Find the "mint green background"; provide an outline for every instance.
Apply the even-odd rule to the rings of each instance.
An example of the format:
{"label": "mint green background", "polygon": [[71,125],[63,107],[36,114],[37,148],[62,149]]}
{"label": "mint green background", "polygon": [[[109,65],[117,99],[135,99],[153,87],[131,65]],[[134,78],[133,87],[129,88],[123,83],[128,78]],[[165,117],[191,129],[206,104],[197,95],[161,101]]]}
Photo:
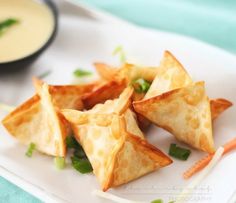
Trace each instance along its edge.
{"label": "mint green background", "polygon": [[[190,36],[218,46],[232,52],[236,53],[236,0],[83,0],[83,2],[107,11],[122,18],[140,25],[182,34]],[[8,202],[15,203],[38,203],[40,201],[4,179],[0,177],[0,203],[4,203]]]}
{"label": "mint green background", "polygon": [[81,2],[85,2],[91,5],[103,9],[122,18],[140,25],[182,34],[196,38],[223,48],[236,53],[236,0],[84,0]]}

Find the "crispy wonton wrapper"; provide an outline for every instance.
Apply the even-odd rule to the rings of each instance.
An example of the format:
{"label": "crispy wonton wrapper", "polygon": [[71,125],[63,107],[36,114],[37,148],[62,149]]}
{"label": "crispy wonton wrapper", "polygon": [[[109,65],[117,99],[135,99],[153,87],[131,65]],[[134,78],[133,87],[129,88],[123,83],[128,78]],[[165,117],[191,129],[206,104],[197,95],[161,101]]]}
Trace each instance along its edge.
{"label": "crispy wonton wrapper", "polygon": [[114,113],[120,115],[124,115],[127,125],[127,131],[133,134],[138,135],[143,138],[145,137],[137,124],[137,118],[135,113],[130,109],[132,96],[134,91],[132,87],[127,87],[121,94],[117,99],[112,100],[108,100],[103,104],[99,104],[95,105],[92,109],[87,111],[87,113],[98,114],[110,114]]}
{"label": "crispy wonton wrapper", "polygon": [[96,69],[101,78],[108,80],[114,79],[119,81],[125,79],[126,83],[129,84],[134,80],[141,78],[142,78],[150,82],[154,81],[153,80],[156,76],[158,71],[158,67],[142,67],[132,64],[125,63],[121,68],[115,68],[106,64],[102,63],[94,63]]}
{"label": "crispy wonton wrapper", "polygon": [[145,99],[162,94],[163,93],[189,85],[193,83],[191,78],[186,71],[179,61],[168,51],[165,51],[163,58],[161,61],[158,72],[149,89],[144,98]]}
{"label": "crispy wonton wrapper", "polygon": [[70,131],[68,124],[64,118],[60,113],[57,113],[57,110],[61,108],[69,108],[74,109],[83,110],[83,104],[81,100],[81,96],[85,93],[89,92],[94,88],[94,84],[85,85],[49,86],[36,78],[34,78],[34,84],[38,94],[37,94],[28,100],[23,104],[17,108],[7,116],[3,119],[2,123],[11,134],[21,142],[27,145],[31,143],[35,143],[37,150],[50,155],[57,156],[65,156],[65,145],[64,140],[66,136]]}
{"label": "crispy wonton wrapper", "polygon": [[22,143],[28,145],[32,143],[36,144],[36,147],[38,151],[45,153],[49,155],[64,157],[66,153],[66,149],[64,140],[66,136],[67,130],[65,126],[57,112],[53,104],[52,98],[49,92],[49,88],[47,84],[43,84],[42,86],[38,86],[38,95],[33,96],[33,97],[17,108],[6,117],[2,122],[3,124],[10,133],[11,134]]}
{"label": "crispy wonton wrapper", "polygon": [[108,114],[115,113],[119,115],[123,114],[131,105],[131,99],[134,91],[132,87],[128,87],[123,90],[123,91],[119,96],[118,98],[111,100],[106,100],[105,103],[96,105],[91,109],[86,112],[93,113],[97,113]]}
{"label": "crispy wonton wrapper", "polygon": [[119,96],[126,86],[124,80],[119,81],[115,81],[111,80],[111,81],[106,82],[96,88],[92,89],[94,90],[86,94],[82,97],[82,100],[85,107],[85,109],[90,109],[97,104],[102,103],[103,103],[107,100],[116,98]]}
{"label": "crispy wonton wrapper", "polygon": [[114,79],[114,76],[115,78],[117,73],[118,75],[119,69],[111,66],[104,63],[100,63],[96,62],[97,63],[94,63],[95,68],[99,76],[103,79],[109,81],[112,79]]}
{"label": "crispy wonton wrapper", "polygon": [[[49,85],[49,92],[52,97],[53,101],[53,103],[57,108],[62,109],[66,108],[71,109],[83,110],[84,106],[82,100],[82,96],[90,92],[91,92],[99,86],[100,85],[97,82],[88,84],[80,85]],[[36,91],[44,82],[35,77],[33,77],[33,81]]]}
{"label": "crispy wonton wrapper", "polygon": [[[192,84],[193,82],[191,78],[183,66],[169,51],[165,51],[163,58],[159,67],[158,73],[152,83],[149,89],[144,98],[145,99],[160,95],[160,94]],[[211,99],[210,103],[211,105],[212,120],[213,120],[218,117],[218,115],[225,111],[225,110],[231,106],[233,106],[231,102],[225,99]]]}
{"label": "crispy wonton wrapper", "polygon": [[[208,123],[207,119],[213,120],[221,113],[232,105],[229,101],[222,99],[213,100],[209,103],[207,96],[205,94],[204,84],[202,82],[194,84],[191,78],[180,63],[170,52],[166,51],[160,65],[160,69],[143,100],[133,103],[135,110],[159,126],[169,131],[178,139],[194,147],[209,152],[214,152],[214,147],[212,135],[212,126],[205,123]],[[182,97],[188,97],[196,100],[199,95],[199,101],[194,103],[195,105],[187,103]],[[203,107],[205,105],[205,118],[200,118],[204,111],[202,107]],[[207,132],[201,123],[202,121],[207,127]],[[181,104],[181,100],[186,103]],[[189,113],[185,112],[189,110]],[[207,111],[210,109],[210,112]],[[212,107],[208,108],[208,106]]]}
{"label": "crispy wonton wrapper", "polygon": [[112,100],[108,100],[103,104],[97,104],[90,110],[85,112],[81,112],[73,110],[63,110],[62,112],[65,117],[72,125],[76,139],[81,143],[93,167],[94,172],[102,186],[104,191],[108,189],[125,183],[137,178],[158,168],[162,167],[171,163],[171,160],[156,148],[147,143],[142,132],[137,125],[135,114],[129,109],[133,92],[133,87],[127,87],[117,99]]}
{"label": "crispy wonton wrapper", "polygon": [[232,102],[229,101],[225,99],[220,98],[218,99],[211,99],[210,102],[211,106],[211,110],[212,120],[216,119],[220,114],[233,105]]}
{"label": "crispy wonton wrapper", "polygon": [[116,114],[93,114],[86,112],[81,112],[73,110],[62,110],[63,114],[72,124],[76,138],[82,145],[89,160],[93,167],[93,171],[100,183],[104,192],[111,187],[115,187],[133,180],[164,166],[169,165],[172,161],[166,155],[143,139],[136,135],[127,132],[126,127],[126,122],[124,117]]}
{"label": "crispy wonton wrapper", "polygon": [[136,102],[133,104],[136,111],[140,113],[157,125],[165,129],[174,135],[177,139],[186,143],[196,148],[210,153],[214,153],[214,143],[212,133],[212,127],[210,107],[210,103],[208,98],[205,92],[204,82],[198,82],[191,85],[164,93],[158,96],[138,102]]}

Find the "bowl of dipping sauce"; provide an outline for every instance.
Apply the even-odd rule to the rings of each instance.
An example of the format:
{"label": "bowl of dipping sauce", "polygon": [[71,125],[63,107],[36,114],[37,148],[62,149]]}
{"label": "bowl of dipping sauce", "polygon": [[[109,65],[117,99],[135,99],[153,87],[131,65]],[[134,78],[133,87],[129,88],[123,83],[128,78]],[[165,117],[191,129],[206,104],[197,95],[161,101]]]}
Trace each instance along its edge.
{"label": "bowl of dipping sauce", "polygon": [[57,31],[58,17],[56,6],[54,4],[51,0],[0,0],[0,72],[4,72],[17,71],[25,68],[29,66],[51,43],[55,37]]}

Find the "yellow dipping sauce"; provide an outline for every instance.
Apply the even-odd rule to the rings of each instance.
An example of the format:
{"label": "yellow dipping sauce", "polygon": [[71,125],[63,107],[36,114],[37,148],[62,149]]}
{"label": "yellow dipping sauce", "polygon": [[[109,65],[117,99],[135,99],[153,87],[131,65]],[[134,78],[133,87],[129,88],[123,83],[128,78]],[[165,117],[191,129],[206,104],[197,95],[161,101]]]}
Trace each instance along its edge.
{"label": "yellow dipping sauce", "polygon": [[19,22],[8,29],[4,34],[0,36],[0,63],[4,62],[13,61],[27,56],[33,53],[39,49],[47,42],[51,35],[53,31],[54,25],[54,20],[53,15],[50,9],[44,4],[38,1],[30,0],[0,0],[0,22],[1,22],[9,18],[13,18],[19,20]]}

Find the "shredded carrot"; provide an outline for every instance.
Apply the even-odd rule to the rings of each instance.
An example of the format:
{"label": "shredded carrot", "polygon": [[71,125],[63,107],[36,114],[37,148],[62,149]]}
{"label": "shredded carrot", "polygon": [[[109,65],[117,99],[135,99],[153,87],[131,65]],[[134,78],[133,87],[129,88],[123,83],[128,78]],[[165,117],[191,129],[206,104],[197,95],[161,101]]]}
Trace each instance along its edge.
{"label": "shredded carrot", "polygon": [[[187,179],[194,175],[194,174],[198,172],[208,165],[208,164],[211,160],[213,158],[214,154],[209,154],[198,161],[190,168],[185,172],[184,173],[183,175],[184,179]],[[224,147],[224,151],[223,155],[229,152],[234,149],[236,149],[236,138],[234,138],[234,139],[226,143],[223,147]]]}

